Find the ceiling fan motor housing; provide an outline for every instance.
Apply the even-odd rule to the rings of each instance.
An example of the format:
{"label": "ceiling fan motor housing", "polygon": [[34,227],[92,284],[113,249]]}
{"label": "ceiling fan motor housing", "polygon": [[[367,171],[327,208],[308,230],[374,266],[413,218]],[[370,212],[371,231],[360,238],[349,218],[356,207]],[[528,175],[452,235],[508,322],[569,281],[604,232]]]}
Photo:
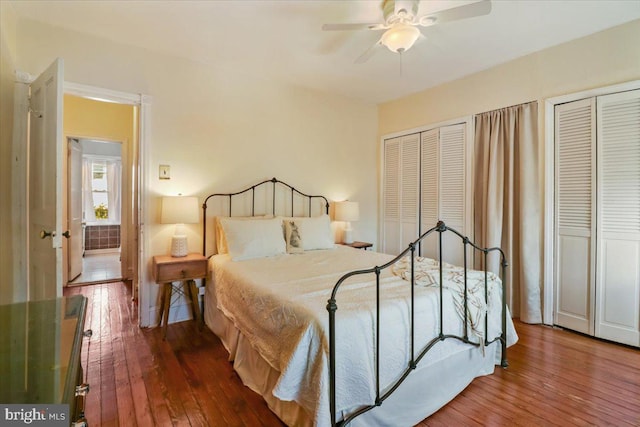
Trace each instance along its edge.
{"label": "ceiling fan motor housing", "polygon": [[382,5],[382,9],[385,22],[388,25],[403,21],[412,21],[417,14],[419,5],[419,0],[383,0]]}

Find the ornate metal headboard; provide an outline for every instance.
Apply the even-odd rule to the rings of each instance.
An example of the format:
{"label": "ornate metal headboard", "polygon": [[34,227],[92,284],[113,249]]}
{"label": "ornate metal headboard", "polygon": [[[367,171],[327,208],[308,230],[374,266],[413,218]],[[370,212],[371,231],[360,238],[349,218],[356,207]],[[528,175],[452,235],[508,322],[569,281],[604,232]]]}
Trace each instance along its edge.
{"label": "ornate metal headboard", "polygon": [[[207,204],[209,200],[218,197],[225,199],[228,204],[228,216],[233,216],[233,201],[241,197],[247,206],[247,199],[250,195],[250,210],[244,215],[254,216],[258,214],[267,214],[289,216],[312,216],[313,210],[312,202],[316,201],[320,210],[324,209],[324,212],[328,214],[329,210],[329,203],[327,197],[320,195],[311,195],[303,193],[292,186],[274,177],[251,186],[241,191],[230,193],[215,193],[206,197],[202,205],[203,213],[203,248],[202,252],[206,257],[207,231]],[[256,191],[261,189],[264,185],[264,191],[262,195],[271,201],[271,212],[265,211],[270,207],[266,205],[262,207],[266,210],[256,213]],[[277,195],[280,194],[283,199],[290,198],[290,206],[285,207],[285,212],[278,211],[277,207],[282,205],[277,204]],[[306,203],[299,203],[306,200]],[[300,208],[296,210],[296,205]],[[278,192],[279,187],[282,191]]]}

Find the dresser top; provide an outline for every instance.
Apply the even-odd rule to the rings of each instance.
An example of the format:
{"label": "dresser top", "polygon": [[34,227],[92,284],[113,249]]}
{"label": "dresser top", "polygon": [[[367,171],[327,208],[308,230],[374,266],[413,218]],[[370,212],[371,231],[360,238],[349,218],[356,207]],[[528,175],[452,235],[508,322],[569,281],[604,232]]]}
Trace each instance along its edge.
{"label": "dresser top", "polygon": [[68,399],[75,394],[75,387],[78,374],[80,350],[87,300],[84,296],[76,295],[56,299],[26,302],[4,305],[0,305],[0,323],[2,330],[0,337],[0,376],[2,383],[0,390],[0,403],[68,403]]}

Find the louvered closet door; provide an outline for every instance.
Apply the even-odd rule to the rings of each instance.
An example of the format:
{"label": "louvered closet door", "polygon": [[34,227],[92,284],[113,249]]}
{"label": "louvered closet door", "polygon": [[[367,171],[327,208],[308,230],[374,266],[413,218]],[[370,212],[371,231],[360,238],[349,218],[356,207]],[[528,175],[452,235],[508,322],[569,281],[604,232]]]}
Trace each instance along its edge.
{"label": "louvered closet door", "polygon": [[384,237],[383,242],[383,252],[397,254],[406,248],[408,244],[418,238],[418,211],[419,189],[419,133],[409,135],[385,141],[385,170],[383,194]]}
{"label": "louvered closet door", "polygon": [[[423,132],[421,138],[421,229],[423,233],[435,226],[440,219],[449,226],[464,234],[465,197],[465,124],[458,124],[439,128]],[[459,265],[463,265],[463,256],[459,239],[451,233],[444,234],[443,244],[444,252],[443,257],[445,261]],[[439,259],[438,246],[438,234],[433,234],[424,240],[421,248],[423,256]]]}
{"label": "louvered closet door", "polygon": [[599,223],[597,245],[598,263],[596,285],[596,336],[635,346],[640,346],[640,90],[597,97],[598,192],[597,209]]}
{"label": "louvered closet door", "polygon": [[555,226],[556,231],[555,245],[556,324],[585,333],[594,334],[593,314],[594,306],[595,251],[595,102],[592,98],[557,106],[555,112],[556,187],[555,192],[556,203]]}
{"label": "louvered closet door", "polygon": [[[464,227],[465,199],[465,128],[464,124],[459,124],[440,128],[439,173],[439,206],[440,218],[448,226],[455,229],[464,235],[468,234]],[[447,233],[443,242],[443,260],[456,265],[463,265],[463,253],[460,238],[451,233]]]}
{"label": "louvered closet door", "polygon": [[389,253],[399,253],[398,249],[400,245],[400,149],[401,137],[393,139],[385,140],[384,151],[383,203],[383,233],[382,252]]}
{"label": "louvered closet door", "polygon": [[[421,232],[423,233],[435,226],[439,219],[439,130],[437,128],[421,133]],[[421,246],[421,255],[431,258],[438,259],[437,234],[433,234],[423,240]]]}

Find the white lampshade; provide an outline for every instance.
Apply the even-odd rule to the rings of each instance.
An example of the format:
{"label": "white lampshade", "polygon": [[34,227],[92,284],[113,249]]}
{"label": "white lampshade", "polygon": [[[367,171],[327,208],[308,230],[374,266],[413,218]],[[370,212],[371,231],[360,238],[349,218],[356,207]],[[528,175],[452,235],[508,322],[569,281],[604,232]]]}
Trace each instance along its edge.
{"label": "white lampshade", "polygon": [[198,201],[197,197],[174,196],[172,197],[162,197],[161,223],[166,224],[176,224],[175,234],[172,238],[171,253],[172,257],[182,257],[188,255],[188,245],[187,238],[182,229],[182,224],[189,223],[199,223]]}
{"label": "white lampshade", "polygon": [[346,222],[344,230],[344,235],[343,239],[344,243],[350,244],[353,243],[352,232],[352,228],[350,222],[359,220],[359,205],[357,202],[343,201],[335,204],[335,220],[340,221]]}
{"label": "white lampshade", "polygon": [[161,223],[166,224],[174,224],[199,223],[198,198],[196,197],[174,196],[162,197]]}
{"label": "white lampshade", "polygon": [[412,25],[402,23],[398,23],[394,25],[383,34],[380,41],[386,47],[393,52],[404,52],[411,48],[420,35],[419,29]]}
{"label": "white lampshade", "polygon": [[336,203],[335,208],[335,219],[338,221],[343,221],[347,222],[359,220],[359,204],[356,202],[344,201]]}

